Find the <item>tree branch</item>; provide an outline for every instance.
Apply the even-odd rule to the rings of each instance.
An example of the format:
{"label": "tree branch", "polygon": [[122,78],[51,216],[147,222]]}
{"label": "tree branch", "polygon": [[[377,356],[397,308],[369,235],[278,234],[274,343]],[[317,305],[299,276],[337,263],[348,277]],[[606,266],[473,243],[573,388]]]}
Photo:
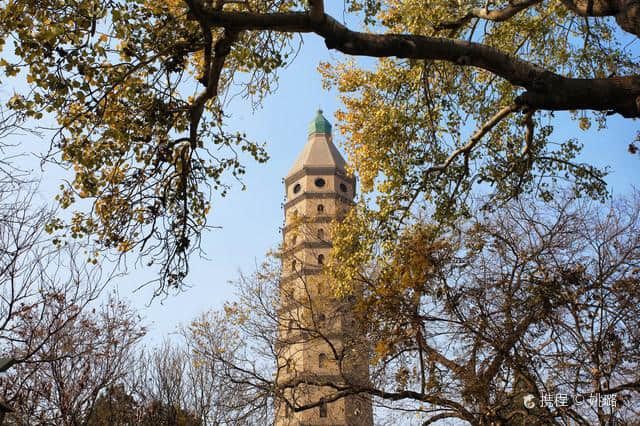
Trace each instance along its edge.
{"label": "tree branch", "polygon": [[[640,97],[640,76],[582,79],[564,77],[492,47],[474,42],[427,36],[402,34],[375,34],[353,31],[326,14],[318,18],[318,8],[312,12],[260,13],[215,11],[202,8],[192,9],[189,16],[210,26],[238,30],[260,30],[296,33],[315,33],[323,38],[327,47],[349,55],[375,57],[391,57],[446,61],[462,66],[471,66],[486,70],[509,81],[513,85],[525,88],[526,92],[516,98],[516,103],[540,110],[581,110],[586,109],[602,111],[612,110],[626,117],[640,117],[638,104]],[[198,3],[192,0],[189,4]]]}
{"label": "tree branch", "polygon": [[458,29],[475,17],[476,18],[498,22],[506,21],[520,12],[532,6],[541,2],[541,0],[525,0],[518,2],[514,1],[507,6],[501,9],[496,9],[490,10],[486,7],[482,8],[473,8],[465,15],[454,21],[435,26],[437,30],[446,29]]}
{"label": "tree branch", "polygon": [[[217,96],[219,80],[224,64],[227,55],[230,53],[232,44],[238,39],[239,32],[234,30],[225,30],[224,34],[216,43],[214,49],[214,56],[210,58],[206,58],[206,64],[205,75],[207,79],[206,89],[197,96],[190,108],[191,121],[190,124],[190,141],[192,148],[195,148],[197,136],[198,125],[207,101]],[[211,31],[208,28],[204,31]]]}
{"label": "tree branch", "polygon": [[320,387],[329,387],[336,391],[330,395],[320,398],[316,401],[311,402],[295,406],[294,411],[298,412],[307,410],[318,406],[326,402],[334,402],[347,396],[364,394],[374,396],[391,401],[412,400],[424,402],[440,406],[447,407],[456,412],[458,418],[469,420],[473,420],[473,415],[462,405],[456,401],[441,397],[436,394],[427,394],[408,390],[404,390],[393,392],[389,392],[373,387],[350,384],[338,384],[334,381],[330,380],[315,380],[311,378],[301,378],[280,386],[282,389],[291,388],[293,389],[301,385]]}
{"label": "tree branch", "polygon": [[461,154],[467,155],[474,148],[484,135],[488,133],[491,129],[507,116],[521,108],[520,106],[513,104],[503,108],[486,122],[472,136],[470,140],[467,144],[451,153],[447,159],[442,163],[431,167],[424,172],[425,177],[434,172],[441,172],[447,169],[454,160]]}
{"label": "tree branch", "polygon": [[562,0],[562,3],[569,9],[580,16],[589,17],[593,17],[614,16],[621,28],[628,32],[640,37],[640,1],[636,0]]}

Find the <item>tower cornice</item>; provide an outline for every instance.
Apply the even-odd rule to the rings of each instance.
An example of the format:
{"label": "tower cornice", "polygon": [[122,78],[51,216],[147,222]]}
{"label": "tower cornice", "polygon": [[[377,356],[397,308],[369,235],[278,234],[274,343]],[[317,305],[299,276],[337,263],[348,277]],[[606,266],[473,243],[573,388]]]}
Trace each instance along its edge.
{"label": "tower cornice", "polygon": [[354,204],[354,201],[348,197],[335,192],[305,192],[288,201],[284,204],[284,208],[287,209],[291,207],[304,200],[313,199],[330,199],[341,200],[350,205]]}
{"label": "tower cornice", "polygon": [[304,176],[325,175],[332,175],[337,176],[354,185],[355,185],[356,180],[354,176],[348,174],[340,168],[334,167],[304,167],[296,172],[290,175],[285,178],[285,184],[288,185],[299,179]]}

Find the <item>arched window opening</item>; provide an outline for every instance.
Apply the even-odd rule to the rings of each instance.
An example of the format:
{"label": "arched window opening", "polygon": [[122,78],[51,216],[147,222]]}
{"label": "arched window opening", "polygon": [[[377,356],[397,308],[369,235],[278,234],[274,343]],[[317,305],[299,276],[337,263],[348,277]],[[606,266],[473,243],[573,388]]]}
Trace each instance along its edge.
{"label": "arched window opening", "polygon": [[323,265],[324,263],[324,256],[325,255],[322,254],[318,255],[317,259],[318,265]]}
{"label": "arched window opening", "polygon": [[322,353],[320,353],[318,357],[318,367],[320,368],[324,368],[326,365],[327,358],[326,354]]}
{"label": "arched window opening", "polygon": [[291,263],[291,270],[294,271],[296,270],[296,262],[297,264],[296,260],[293,260]]}
{"label": "arched window opening", "polygon": [[340,183],[339,187],[341,191],[346,193],[348,188],[347,187],[344,183]]}
{"label": "arched window opening", "polygon": [[317,238],[320,240],[324,240],[324,231],[321,227],[317,232]]}
{"label": "arched window opening", "polygon": [[319,406],[319,417],[325,418],[326,416],[327,418],[327,404],[328,403],[324,402]]}
{"label": "arched window opening", "polygon": [[301,186],[298,182],[293,188],[293,193],[296,194],[301,191]]}
{"label": "arched window opening", "polygon": [[322,204],[318,204],[317,208],[317,212],[319,213],[323,213],[324,211],[324,205]]}

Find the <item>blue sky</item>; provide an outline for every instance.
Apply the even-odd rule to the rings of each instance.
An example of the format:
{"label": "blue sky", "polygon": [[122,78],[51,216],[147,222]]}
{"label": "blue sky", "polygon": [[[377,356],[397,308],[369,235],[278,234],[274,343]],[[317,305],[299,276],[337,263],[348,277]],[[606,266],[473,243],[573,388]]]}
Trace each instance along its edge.
{"label": "blue sky", "polygon": [[[219,308],[223,302],[233,297],[233,289],[227,282],[237,277],[239,269],[249,273],[262,261],[268,250],[277,246],[281,238],[279,228],[283,221],[282,203],[284,198],[283,178],[306,142],[307,126],[320,106],[331,123],[335,121],[333,114],[339,107],[336,93],[323,90],[320,77],[316,69],[319,62],[342,57],[337,53],[328,52],[319,36],[305,36],[301,51],[292,65],[281,72],[278,91],[265,99],[261,110],[251,111],[247,103],[237,99],[226,112],[231,115],[230,129],[245,131],[249,139],[266,142],[271,159],[264,165],[249,162],[244,180],[248,189],[242,192],[237,185],[224,200],[215,199],[208,223],[222,228],[209,231],[203,236],[202,245],[210,260],[193,258],[191,278],[192,287],[185,292],[149,302],[153,288],[146,288],[133,292],[140,284],[155,277],[152,270],[132,267],[129,275],[118,283],[118,293],[133,303],[151,328],[148,341],[153,342],[174,331],[179,324],[186,324],[201,312],[210,309]],[[569,113],[556,113],[556,136],[560,141],[574,136],[586,145],[581,160],[600,166],[610,165],[613,171],[607,180],[615,193],[624,195],[639,178],[640,157],[629,155],[626,147],[639,129],[638,122],[617,117],[611,117],[608,128],[602,131],[581,131],[576,122],[569,120]],[[50,202],[55,195],[62,172],[49,165],[44,173],[41,197]],[[0,95],[4,99],[8,90],[5,86]],[[339,135],[333,134],[340,145]]]}

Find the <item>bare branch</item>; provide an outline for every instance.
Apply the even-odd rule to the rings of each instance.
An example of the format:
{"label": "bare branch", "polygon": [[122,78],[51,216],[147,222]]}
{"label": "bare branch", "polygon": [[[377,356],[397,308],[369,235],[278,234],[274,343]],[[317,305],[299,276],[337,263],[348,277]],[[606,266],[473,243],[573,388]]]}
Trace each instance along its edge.
{"label": "bare branch", "polygon": [[495,9],[489,10],[487,7],[483,8],[472,8],[467,14],[456,20],[451,22],[441,24],[435,27],[437,30],[444,29],[459,29],[473,18],[478,18],[498,22],[506,21],[514,16],[518,13],[530,7],[540,3],[543,0],[524,0],[519,2],[515,1],[509,3],[509,5],[501,9]]}
{"label": "bare branch", "polygon": [[502,120],[514,112],[519,110],[521,107],[514,104],[503,108],[486,122],[472,136],[467,144],[457,149],[449,155],[449,156],[442,164],[435,165],[426,170],[423,175],[425,177],[434,172],[441,172],[447,169],[454,160],[461,154],[467,155],[477,144],[482,138],[485,135]]}

